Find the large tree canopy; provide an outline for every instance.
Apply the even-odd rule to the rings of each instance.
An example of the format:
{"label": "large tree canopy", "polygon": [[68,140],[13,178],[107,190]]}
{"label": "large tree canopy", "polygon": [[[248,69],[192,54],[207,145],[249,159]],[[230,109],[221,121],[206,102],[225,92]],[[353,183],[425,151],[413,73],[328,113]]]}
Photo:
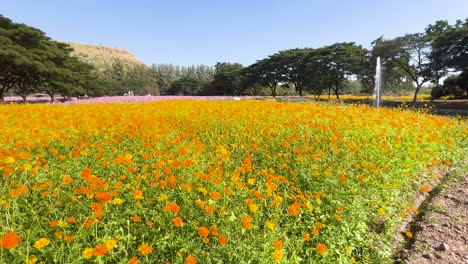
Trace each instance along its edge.
{"label": "large tree canopy", "polygon": [[80,83],[80,78],[89,69],[85,64],[70,56],[71,48],[66,44],[57,42],[52,40],[41,31],[23,24],[14,23],[10,19],[0,16],[0,101],[3,101],[4,96],[7,91],[12,90],[26,101],[26,96],[33,92],[43,91],[49,94],[53,98],[54,93],[60,93],[65,94],[73,87],[78,87]]}

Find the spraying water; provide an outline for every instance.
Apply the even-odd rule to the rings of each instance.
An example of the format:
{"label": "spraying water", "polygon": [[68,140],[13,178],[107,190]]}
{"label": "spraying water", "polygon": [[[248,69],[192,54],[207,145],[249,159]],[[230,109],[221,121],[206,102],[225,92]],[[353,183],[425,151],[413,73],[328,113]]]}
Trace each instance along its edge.
{"label": "spraying water", "polygon": [[381,64],[380,57],[377,57],[376,69],[375,82],[375,91],[374,89],[375,97],[375,105],[378,109],[380,106],[380,102],[381,94],[380,96],[381,86],[381,76],[382,78],[381,69]]}

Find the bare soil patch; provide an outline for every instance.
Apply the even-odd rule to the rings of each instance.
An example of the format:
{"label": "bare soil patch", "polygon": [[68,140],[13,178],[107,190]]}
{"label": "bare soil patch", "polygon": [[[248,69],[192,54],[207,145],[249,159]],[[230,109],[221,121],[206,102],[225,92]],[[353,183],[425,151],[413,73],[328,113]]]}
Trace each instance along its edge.
{"label": "bare soil patch", "polygon": [[412,238],[408,237],[405,231],[401,235],[403,242],[395,257],[395,263],[421,264],[430,263],[468,263],[468,166],[466,160],[461,167],[443,178],[441,182],[433,189],[419,207],[421,213],[415,217],[403,229],[409,230],[412,234]]}

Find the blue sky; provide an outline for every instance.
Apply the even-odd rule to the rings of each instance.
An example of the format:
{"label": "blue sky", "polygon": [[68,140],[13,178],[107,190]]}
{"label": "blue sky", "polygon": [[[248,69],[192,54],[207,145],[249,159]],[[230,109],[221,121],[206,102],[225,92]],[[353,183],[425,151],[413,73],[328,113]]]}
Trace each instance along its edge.
{"label": "blue sky", "polygon": [[104,45],[123,48],[129,51],[146,64],[172,63],[182,65],[202,64],[213,65],[217,62],[237,62],[248,65],[280,50],[301,47],[319,47],[345,41],[353,41],[368,48],[371,41],[382,35],[388,38],[400,36],[406,33],[422,32],[427,25],[439,20],[447,20],[452,24],[457,19],[464,19],[468,17],[468,0],[462,0],[211,0],[32,0],[0,0],[0,14],[19,22],[41,29],[55,40],[69,41]]}

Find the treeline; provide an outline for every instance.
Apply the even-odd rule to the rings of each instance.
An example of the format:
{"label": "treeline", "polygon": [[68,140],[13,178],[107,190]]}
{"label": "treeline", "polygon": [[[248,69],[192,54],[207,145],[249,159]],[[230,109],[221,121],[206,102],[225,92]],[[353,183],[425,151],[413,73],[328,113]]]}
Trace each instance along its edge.
{"label": "treeline", "polygon": [[[49,95],[53,101],[57,95],[65,97],[95,96],[132,94],[137,95],[182,94],[193,94],[197,88],[192,84],[196,83],[197,87],[204,87],[213,80],[214,68],[206,65],[188,66],[181,66],[166,64],[147,66],[143,64],[129,64],[118,60],[108,63],[104,66],[86,63],[72,55],[73,50],[69,44],[58,42],[51,39],[41,30],[20,23],[16,23],[0,14],[0,102],[4,101],[4,95],[17,95],[22,97],[25,102],[28,95],[42,93]],[[190,89],[185,88],[185,82],[190,83]]]}
{"label": "treeline", "polygon": [[214,72],[214,68],[209,66],[203,65],[181,66],[169,64],[165,64],[153,65],[149,67],[145,65],[130,64],[126,64],[121,61],[117,60],[109,65],[102,66],[96,69],[97,77],[94,82],[87,90],[87,95],[91,96],[114,95],[122,95],[130,93],[137,95],[147,95],[174,94],[178,93],[183,94],[191,94],[196,92],[196,89],[184,88],[187,92],[185,92],[181,89],[174,90],[176,86],[184,82],[184,80],[189,80],[190,84],[205,85],[213,79]]}
{"label": "treeline", "polygon": [[[213,67],[203,65],[183,67],[169,64],[151,65],[127,64],[118,60],[103,67],[85,63],[72,56],[72,50],[69,45],[51,40],[41,31],[23,24],[16,23],[0,15],[0,101],[7,94],[14,93],[24,98],[33,93],[45,93],[51,96],[61,95],[65,97],[86,95],[90,96],[119,95],[131,94],[137,95],[266,95],[295,94],[302,96],[306,94],[318,97],[324,94],[333,95],[338,99],[341,93],[372,93],[374,88],[376,58],[381,57],[384,73],[384,91],[391,92],[413,91],[415,101],[422,86],[430,84],[434,87],[432,91],[433,98],[449,95],[463,97],[468,95],[468,19],[451,25],[446,21],[438,21],[428,26],[423,33],[408,34],[393,39],[377,38],[369,50],[352,42],[344,42],[318,48],[299,48],[280,51],[245,67],[238,63],[218,63]],[[443,85],[439,85],[440,80],[449,75]]]}

